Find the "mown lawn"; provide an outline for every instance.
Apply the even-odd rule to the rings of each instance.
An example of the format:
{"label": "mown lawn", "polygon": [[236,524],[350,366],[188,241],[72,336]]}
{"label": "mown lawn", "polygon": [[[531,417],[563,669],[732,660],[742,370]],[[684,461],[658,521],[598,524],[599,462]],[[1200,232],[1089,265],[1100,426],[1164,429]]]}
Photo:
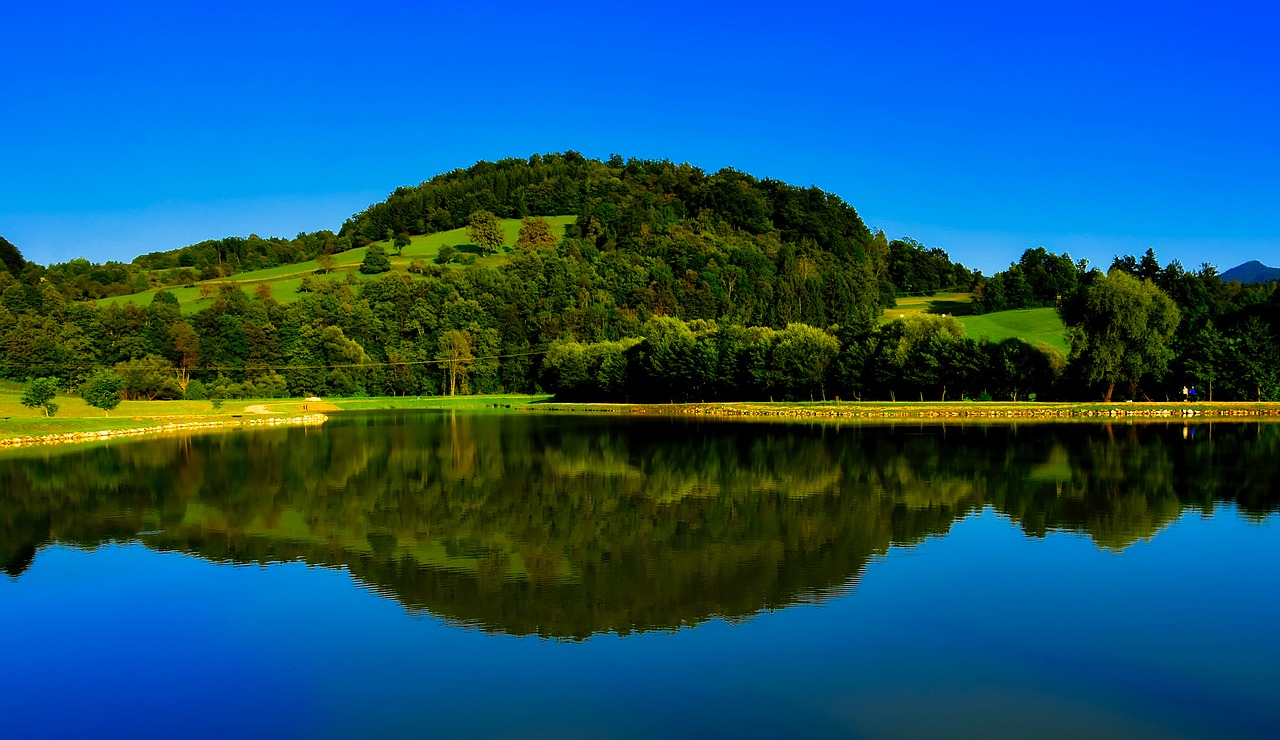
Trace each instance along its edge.
{"label": "mown lawn", "polygon": [[1010,338],[1020,338],[1034,345],[1043,343],[1067,355],[1068,349],[1064,326],[1055,308],[1037,308],[1005,311],[981,315],[961,316],[957,318],[965,327],[967,336],[977,339],[984,337],[992,341],[1000,341]]}
{"label": "mown lawn", "polygon": [[174,421],[230,419],[247,414],[246,408],[263,401],[251,400],[227,400],[219,411],[208,401],[124,401],[108,414],[90,406],[81,397],[60,393],[53,401],[60,407],[54,416],[46,418],[42,410],[28,408],[19,403],[26,384],[0,380],[0,438],[157,426]]}
{"label": "mown lawn", "polygon": [[1054,308],[1013,310],[980,315],[974,313],[971,293],[940,293],[933,296],[905,296],[897,298],[897,306],[885,310],[883,319],[887,321],[912,315],[925,314],[954,316],[965,328],[967,336],[976,339],[984,338],[997,342],[1010,338],[1020,338],[1033,345],[1044,344],[1066,354],[1069,350],[1065,335],[1065,327]]}
{"label": "mown lawn", "polygon": [[902,296],[897,298],[895,306],[884,310],[883,318],[887,321],[915,314],[926,314],[956,316],[968,315],[973,313],[972,297],[971,293],[939,293],[932,296]]}
{"label": "mown lawn", "polygon": [[41,410],[22,406],[19,399],[26,385],[9,381],[0,381],[0,439],[65,433],[149,427],[177,421],[210,421],[261,417],[264,413],[270,415],[298,415],[307,413],[362,410],[405,409],[444,409],[475,410],[516,408],[550,399],[548,395],[419,396],[328,398],[319,403],[301,399],[250,399],[228,400],[217,410],[210,401],[125,401],[108,415],[90,406],[77,396],[59,394],[55,400],[60,408],[54,416],[46,418]]}

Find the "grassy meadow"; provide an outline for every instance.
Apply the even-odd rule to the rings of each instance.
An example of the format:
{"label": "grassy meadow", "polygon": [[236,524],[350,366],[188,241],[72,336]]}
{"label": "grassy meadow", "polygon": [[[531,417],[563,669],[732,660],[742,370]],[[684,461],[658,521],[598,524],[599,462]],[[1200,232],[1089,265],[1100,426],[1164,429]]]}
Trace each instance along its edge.
{"label": "grassy meadow", "polygon": [[220,421],[269,415],[293,416],[308,413],[329,413],[343,411],[392,409],[441,409],[472,410],[516,408],[549,399],[547,395],[427,396],[333,398],[316,403],[300,399],[227,399],[219,410],[209,401],[124,401],[108,414],[90,406],[78,396],[60,393],[54,401],[60,408],[54,416],[46,418],[42,410],[23,407],[19,401],[26,384],[0,380],[0,439],[80,432],[157,427],[173,422]]}
{"label": "grassy meadow", "polygon": [[1009,338],[1020,338],[1034,345],[1044,344],[1057,350],[1065,356],[1069,351],[1065,327],[1055,308],[1037,308],[1005,311],[982,315],[962,316],[957,319],[965,326],[967,336],[977,339],[984,338],[997,342]]}
{"label": "grassy meadow", "polygon": [[[237,284],[251,294],[262,284],[269,286],[273,298],[283,303],[298,299],[298,290],[304,278],[311,277],[317,280],[347,280],[350,275],[359,280],[368,280],[378,276],[361,274],[358,270],[368,251],[368,246],[334,254],[334,270],[326,274],[317,274],[319,262],[315,260],[242,273],[208,282]],[[459,255],[447,267],[460,270],[463,265],[456,259],[475,254],[475,264],[495,266],[506,262],[508,258],[504,252],[481,257],[477,247],[470,243],[465,227],[435,234],[414,236],[409,244],[398,257],[389,239],[375,242],[386,250],[393,272],[406,273],[413,259],[421,259],[429,263],[438,255],[441,247],[447,245],[455,248]],[[200,297],[200,282],[190,287],[172,287],[164,289],[176,297],[183,313],[191,314],[211,304],[214,297]],[[124,296],[116,296],[99,300],[100,305],[132,303],[139,305],[149,305],[158,289]],[[515,243],[521,223],[520,219],[500,219],[505,236],[505,244],[509,247]],[[575,216],[553,216],[547,217],[554,233],[562,233],[564,227],[574,222]]]}
{"label": "grassy meadow", "polygon": [[887,321],[912,315],[926,314],[956,316],[958,317],[973,314],[972,296],[968,293],[954,293],[939,293],[932,296],[901,296],[896,299],[896,306],[884,310],[883,318]]}
{"label": "grassy meadow", "polygon": [[60,408],[54,416],[46,418],[42,409],[32,409],[21,405],[20,400],[25,384],[0,380],[0,438],[7,438],[76,432],[137,428],[162,425],[174,421],[210,420],[229,419],[246,413],[246,408],[256,402],[245,400],[227,400],[220,410],[215,410],[210,401],[124,401],[108,414],[90,406],[78,396],[61,393],[53,400]]}
{"label": "grassy meadow", "polygon": [[986,339],[997,342],[1010,338],[1020,338],[1034,345],[1046,345],[1066,355],[1069,349],[1066,338],[1066,330],[1055,308],[1020,309],[986,314],[975,314],[970,293],[940,293],[933,296],[905,296],[897,298],[897,305],[885,310],[883,318],[887,321],[912,315],[926,314],[954,316],[965,328],[966,336],[975,339]]}
{"label": "grassy meadow", "polygon": [[[697,404],[649,404],[555,403],[548,395],[422,396],[330,398],[317,403],[300,399],[250,399],[228,400],[217,410],[210,401],[125,401],[107,416],[78,397],[61,394],[54,401],[61,407],[55,416],[47,419],[40,410],[26,408],[19,403],[24,384],[0,380],[0,439],[71,433],[158,427],[171,423],[208,422],[349,411],[406,410],[512,411],[727,416],[758,420],[793,420],[870,421],[915,420],[922,423],[940,419],[996,422],[1032,419],[1094,421],[1125,417],[1179,416],[1186,411],[1209,417],[1233,416],[1270,417],[1280,416],[1280,403],[1125,403],[1078,402],[1060,403],[952,401],[844,402],[753,402]],[[15,447],[4,454],[14,454]]]}

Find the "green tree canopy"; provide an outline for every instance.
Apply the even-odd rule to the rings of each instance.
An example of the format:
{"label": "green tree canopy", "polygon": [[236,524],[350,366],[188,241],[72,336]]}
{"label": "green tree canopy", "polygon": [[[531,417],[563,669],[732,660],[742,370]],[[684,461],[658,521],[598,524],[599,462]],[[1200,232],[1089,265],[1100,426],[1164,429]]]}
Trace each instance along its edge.
{"label": "green tree canopy", "polygon": [[104,416],[120,404],[124,387],[124,381],[117,373],[106,369],[100,369],[91,375],[80,387],[80,394],[89,405],[104,410]]}
{"label": "green tree canopy", "polygon": [[58,392],[59,382],[57,378],[51,377],[42,377],[30,381],[20,399],[20,403],[24,406],[35,409],[42,409],[47,417],[51,417],[57,413],[59,406],[53,400]]}
{"label": "green tree canopy", "polygon": [[0,268],[7,269],[10,273],[16,277],[21,275],[26,263],[25,260],[18,249],[4,237],[0,236]]}
{"label": "green tree canopy", "polygon": [[559,241],[553,232],[549,220],[539,216],[527,216],[522,221],[515,246],[519,249],[527,250],[548,249],[554,249]]}
{"label": "green tree canopy", "polygon": [[124,396],[136,400],[169,400],[181,398],[184,393],[178,382],[174,366],[164,357],[152,354],[138,359],[120,362],[115,365],[115,372],[122,379]]}
{"label": "green tree canopy", "polygon": [[472,350],[471,335],[466,331],[448,330],[441,337],[436,359],[443,363],[447,372],[449,387],[449,395],[455,395],[459,387],[460,380],[464,394],[467,390],[466,371],[475,360]]}
{"label": "green tree canopy", "polygon": [[501,227],[495,214],[486,210],[479,210],[472,213],[467,228],[468,237],[486,254],[497,252],[502,247],[505,238]]}
{"label": "green tree canopy", "polygon": [[383,247],[377,244],[372,244],[367,249],[366,255],[358,270],[363,274],[376,274],[386,272],[392,268],[389,260]]}
{"label": "green tree canopy", "polygon": [[1168,344],[1180,320],[1180,313],[1172,299],[1149,280],[1141,280],[1120,269],[1114,269],[1105,276],[1098,274],[1061,306],[1060,313],[1067,326],[1071,349],[1070,359],[1080,367],[1087,382],[1105,386],[1104,400],[1110,402],[1116,384],[1125,383],[1131,395],[1135,392],[1139,381],[1145,374],[1161,378],[1173,356]]}

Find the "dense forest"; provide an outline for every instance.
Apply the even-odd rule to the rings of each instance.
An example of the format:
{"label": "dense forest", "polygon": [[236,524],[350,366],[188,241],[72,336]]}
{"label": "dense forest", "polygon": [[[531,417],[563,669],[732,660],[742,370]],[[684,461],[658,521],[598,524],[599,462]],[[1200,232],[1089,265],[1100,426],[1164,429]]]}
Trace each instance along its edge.
{"label": "dense forest", "polygon": [[[1189,273],[1176,263],[1161,268],[1153,254],[1119,258],[1108,273],[1037,248],[989,279],[951,261],[944,251],[869,230],[853,208],[834,195],[730,170],[707,174],[692,165],[614,157],[601,162],[572,152],[476,164],[397,191],[348,220],[341,228],[286,239],[228,238],[140,256],[132,264],[73,262],[45,267],[27,262],[15,246],[0,242],[0,378],[56,377],[71,392],[103,369],[121,378],[126,396],[137,398],[546,392],[581,400],[660,401],[821,398],[918,400],[1096,398],[1175,399],[1188,383],[1215,399],[1280,399],[1280,297],[1274,283],[1245,286],[1223,280],[1208,266]],[[489,244],[504,255],[501,265],[429,265],[363,280],[331,275],[305,281],[294,301],[247,293],[233,282],[203,283],[217,294],[195,314],[183,314],[175,297],[163,290],[147,305],[98,305],[93,299],[222,278],[248,270],[296,263],[361,247],[381,255],[380,243],[472,225],[480,215],[526,219],[517,245]],[[1018,340],[974,340],[953,317],[924,315],[882,320],[898,295],[972,291],[980,311],[1054,306],[1069,327],[1070,357]],[[564,234],[535,234],[542,216],[573,216]]]}

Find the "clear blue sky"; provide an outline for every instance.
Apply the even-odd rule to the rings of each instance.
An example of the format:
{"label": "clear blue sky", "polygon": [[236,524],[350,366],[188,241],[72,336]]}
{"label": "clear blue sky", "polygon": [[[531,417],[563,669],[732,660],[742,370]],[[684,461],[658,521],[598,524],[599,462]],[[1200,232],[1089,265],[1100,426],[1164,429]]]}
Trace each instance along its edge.
{"label": "clear blue sky", "polygon": [[36,262],[118,259],[227,235],[283,235],[331,227],[395,189],[480,160],[566,150],[690,162],[711,172],[726,166],[836,193],[891,237],[911,236],[987,273],[1004,268],[1027,247],[1041,246],[1106,266],[1114,255],[1155,248],[1161,261],[1210,262],[1223,269],[1253,258],[1280,265],[1280,12],[1267,3],[906,2],[634,3],[135,3],[9,3],[0,22],[0,232]]}

